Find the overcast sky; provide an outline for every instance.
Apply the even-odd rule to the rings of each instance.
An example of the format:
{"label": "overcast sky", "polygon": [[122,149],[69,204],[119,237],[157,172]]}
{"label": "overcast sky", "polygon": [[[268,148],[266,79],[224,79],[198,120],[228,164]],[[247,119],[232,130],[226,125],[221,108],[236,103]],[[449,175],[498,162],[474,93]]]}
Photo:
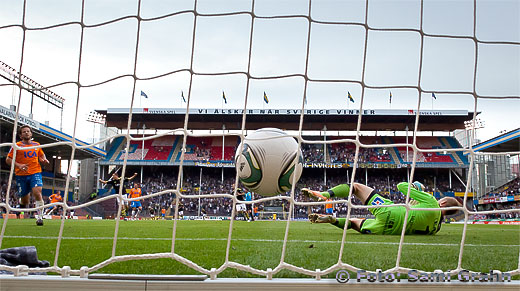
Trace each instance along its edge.
{"label": "overcast sky", "polygon": [[[255,78],[305,73],[311,81],[307,83],[307,108],[359,108],[362,90],[361,81],[368,86],[419,86],[425,92],[436,92],[437,100],[432,100],[431,93],[422,93],[421,109],[466,109],[473,112],[475,104],[471,92],[488,97],[514,96],[518,99],[478,99],[478,110],[487,127],[480,132],[480,138],[487,139],[520,126],[520,0],[495,0],[477,1],[475,28],[473,1],[424,1],[422,27],[424,34],[472,37],[475,30],[478,41],[516,42],[512,44],[475,43],[472,38],[422,37],[417,31],[369,31],[366,61],[364,65],[365,37],[365,1],[346,1],[332,0],[312,1],[310,15],[314,21],[310,27],[310,41],[307,67],[308,19],[303,17],[281,18],[261,18],[276,16],[309,15],[309,1],[269,0],[255,0],[253,30],[251,35],[251,15],[246,13],[223,16],[194,16],[194,1],[141,1],[140,13],[136,0],[85,0],[83,38],[80,63],[81,26],[77,24],[82,18],[82,2],[77,0],[28,1],[25,10],[25,37],[22,73],[45,86],[77,81],[80,68],[80,89],[77,137],[88,141],[92,136],[92,126],[85,122],[88,112],[99,108],[130,107],[134,78],[125,77],[101,85],[91,86],[125,74],[132,74],[136,57],[136,77],[152,79],[137,81],[134,107],[178,108],[187,106],[181,100],[181,91],[188,97],[190,73],[186,71],[174,72],[192,67],[195,73],[247,72],[250,60],[250,72],[248,108],[301,108],[305,83],[302,76],[259,80]],[[229,74],[220,76],[193,76],[190,108],[243,108],[247,83],[246,74]],[[398,1],[369,1],[367,23],[370,28],[385,29],[421,29],[421,2],[412,0]],[[15,68],[20,69],[24,31],[21,27],[24,9],[22,0],[0,0],[0,60]],[[378,109],[417,109],[418,89],[380,89],[366,89],[363,108]],[[197,12],[204,15],[220,13],[252,12],[252,2],[245,0],[197,0]],[[63,131],[72,135],[77,97],[77,85],[68,83],[51,89],[66,99],[65,105]],[[34,118],[41,122],[48,120],[53,127],[59,128],[59,110],[36,100],[33,109]],[[7,107],[17,100],[18,92],[9,86],[0,86],[0,105]],[[29,114],[30,94],[23,94],[20,112],[25,115]],[[106,25],[107,21],[139,13],[142,18],[138,38],[138,22],[136,18],[126,18]],[[193,64],[191,62],[193,29],[196,22]],[[346,96],[349,90],[356,102],[349,103]],[[269,95],[269,104],[263,103],[263,91]],[[228,104],[222,105],[222,90],[226,95]],[[140,98],[141,90],[148,94],[148,99]],[[473,88],[475,64],[477,69],[475,88]],[[248,51],[252,36],[251,59]],[[389,104],[389,90],[394,97]],[[442,92],[464,92],[459,94]]]}

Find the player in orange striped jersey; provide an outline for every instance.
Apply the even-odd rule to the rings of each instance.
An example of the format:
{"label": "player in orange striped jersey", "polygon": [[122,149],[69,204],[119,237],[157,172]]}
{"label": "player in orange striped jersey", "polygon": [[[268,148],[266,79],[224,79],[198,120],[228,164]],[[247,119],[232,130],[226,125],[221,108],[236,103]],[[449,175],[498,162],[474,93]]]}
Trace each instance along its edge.
{"label": "player in orange striped jersey", "polygon": [[[56,203],[64,201],[61,195],[61,191],[58,190],[57,192],[49,196],[50,202],[51,203]],[[51,214],[54,210],[58,209],[58,206],[56,205],[50,207],[45,214],[47,215]]]}
{"label": "player in orange striped jersey", "polygon": [[[138,217],[140,212],[142,211],[142,205],[140,200],[136,200],[138,201],[131,201],[132,214],[132,218],[134,219]],[[140,187],[139,189],[139,183],[134,183],[134,187],[130,190],[130,198],[137,198],[141,197],[142,192]]]}
{"label": "player in orange striped jersey", "polygon": [[[20,208],[27,208],[30,202],[30,196],[27,194],[31,193],[35,199],[35,206],[38,207],[45,205],[42,198],[42,189],[43,183],[40,163],[48,166],[49,162],[41,148],[25,149],[22,148],[29,147],[39,146],[40,144],[32,140],[32,131],[30,127],[26,125],[20,127],[19,134],[21,141],[15,144],[22,149],[16,150],[16,156],[14,162],[15,173],[18,190],[18,195],[20,198]],[[38,209],[36,217],[37,221],[36,222],[37,225],[43,225],[43,209]],[[11,166],[13,162],[14,152],[14,148],[11,148],[6,159],[6,163]]]}
{"label": "player in orange striped jersey", "polygon": [[334,208],[335,208],[331,198],[326,199],[326,201],[330,203],[325,204],[325,208],[326,212],[327,215],[331,215],[335,217]]}

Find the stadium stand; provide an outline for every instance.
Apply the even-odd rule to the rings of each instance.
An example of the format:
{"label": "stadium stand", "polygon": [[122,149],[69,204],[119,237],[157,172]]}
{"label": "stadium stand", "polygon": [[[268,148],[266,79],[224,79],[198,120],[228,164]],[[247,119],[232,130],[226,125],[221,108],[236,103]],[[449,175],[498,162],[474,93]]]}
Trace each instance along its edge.
{"label": "stadium stand", "polygon": [[[144,140],[144,149],[142,141],[131,141],[128,154],[128,161],[153,161],[167,163],[180,163],[181,158],[182,136],[172,136],[170,135],[151,140]],[[225,138],[224,153],[224,159],[222,159],[222,137],[193,137],[189,136],[186,145],[185,161],[232,161],[238,144],[238,138],[233,136]],[[126,141],[124,137],[116,137],[110,146],[105,161],[119,162],[124,160]]]}
{"label": "stadium stand", "polygon": [[[502,186],[500,186],[481,197],[475,201],[476,207],[479,211],[497,210],[514,209],[518,209],[520,206],[520,202],[518,198],[520,198],[520,177],[516,177]],[[520,214],[517,212],[511,212],[507,213],[502,213],[479,215],[478,218],[482,220],[489,219],[507,219],[520,218]]]}
{"label": "stadium stand", "polygon": [[[164,136],[156,139],[144,141],[144,150],[143,142],[132,141],[130,145],[128,161],[136,161],[144,160],[174,165],[180,163],[182,143],[182,136]],[[222,137],[188,137],[186,146],[185,161],[190,162],[213,162],[220,161],[229,162],[233,160],[239,142],[237,137],[228,135],[225,139],[224,156],[222,160]],[[417,144],[420,149],[437,149],[441,152],[418,153],[418,165],[433,167],[439,166],[467,167],[469,163],[466,157],[460,153],[442,152],[444,149],[461,148],[460,144],[452,137],[418,137]],[[305,163],[353,163],[356,148],[354,143],[334,143],[327,145],[325,154],[323,144],[303,144],[302,147]],[[406,147],[383,147],[379,148],[361,148],[358,162],[369,163],[393,164],[397,165],[406,164]],[[108,150],[105,162],[120,162],[124,160],[124,137],[118,137],[113,141]],[[359,140],[364,144],[377,144],[406,143],[406,137],[363,137]],[[331,136],[329,140],[348,139],[353,139],[353,137],[336,137]],[[413,160],[413,151],[409,147],[408,152],[408,161]]]}

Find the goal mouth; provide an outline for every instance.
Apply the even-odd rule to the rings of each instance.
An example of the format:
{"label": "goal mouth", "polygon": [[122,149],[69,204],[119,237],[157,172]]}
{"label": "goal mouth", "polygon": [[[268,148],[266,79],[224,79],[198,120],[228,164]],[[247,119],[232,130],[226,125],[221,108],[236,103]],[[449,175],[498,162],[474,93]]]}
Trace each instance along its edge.
{"label": "goal mouth", "polygon": [[[0,60],[0,94],[13,96],[0,101],[0,125],[8,123],[8,129],[1,129],[0,154],[4,160],[13,148],[13,161],[28,150],[67,154],[48,156],[52,169],[42,177],[42,191],[61,190],[85,198],[18,206],[17,182],[21,169],[15,162],[0,171],[5,190],[0,205],[3,213],[0,248],[11,247],[14,241],[38,245],[40,256],[52,263],[43,272],[100,280],[163,281],[202,281],[228,277],[304,277],[333,279],[343,269],[351,276],[364,269],[389,272],[406,272],[416,269],[429,276],[442,269],[460,273],[467,269],[475,273],[498,269],[517,278],[520,274],[520,254],[513,250],[520,242],[505,233],[504,238],[490,234],[482,265],[469,258],[477,246],[470,234],[483,229],[471,224],[518,224],[520,207],[510,206],[520,200],[519,192],[507,193],[519,183],[506,172],[518,163],[519,149],[496,153],[484,152],[489,144],[477,142],[482,118],[507,120],[514,125],[519,117],[513,110],[520,100],[516,61],[520,44],[514,26],[493,26],[493,12],[507,21],[518,18],[517,2],[495,5],[478,1],[463,4],[445,3],[450,14],[438,12],[436,4],[420,1],[409,3],[413,16],[404,15],[399,6],[368,1],[357,3],[334,1],[274,6],[258,1],[221,5],[194,0],[193,7],[180,2],[169,8],[138,1],[136,7],[111,8],[109,2],[102,12],[86,2],[80,6],[62,4],[75,12],[49,18],[41,3],[24,3],[12,8],[19,17],[7,16],[0,24],[0,34],[6,38],[6,60]],[[370,184],[369,171],[388,170],[378,180],[381,191],[393,197],[395,204],[361,205],[353,191],[333,201],[312,202],[301,197],[301,185],[293,173],[300,160],[288,164],[278,182],[288,192],[275,197],[256,197],[246,202],[237,199],[237,189],[243,186],[257,187],[258,183],[242,180],[234,173],[235,151],[242,152],[248,131],[264,126],[281,128],[290,138],[296,138],[303,168],[310,173],[305,181],[327,190],[332,182]],[[406,233],[412,214],[438,211],[437,207],[416,207],[410,186],[402,197],[393,184],[421,179],[421,191],[441,196],[448,192],[462,204],[447,209],[458,212],[446,227],[450,242],[432,242],[429,256],[441,258],[438,269],[422,263],[417,249],[425,250],[428,243]],[[302,223],[312,210],[327,211],[331,205],[344,219],[373,219],[375,209],[404,209],[405,217],[400,235],[371,242],[362,240],[347,227],[322,230]],[[116,266],[133,262],[139,264],[150,259],[165,260],[181,273],[199,273],[204,275],[160,275],[120,274]],[[114,191],[96,185],[94,192],[80,193],[81,178],[88,171],[98,172],[92,183],[111,184],[116,173],[123,184]],[[64,266],[67,247],[89,240],[80,255],[96,258],[85,265]],[[18,128],[26,124],[47,142],[29,147],[19,144]],[[42,228],[52,228],[54,232],[31,230],[26,218],[54,206],[59,215],[48,214]],[[371,259],[359,259],[350,249],[365,251],[373,246],[375,251],[391,246],[380,267]],[[73,176],[76,160],[97,156],[79,180]],[[146,185],[148,192],[128,197],[124,183],[133,180]],[[326,266],[313,263],[311,251],[333,248]],[[42,269],[0,265],[0,271],[12,272],[17,278]],[[249,248],[256,257],[262,247],[268,250],[270,262],[261,264],[242,254]],[[130,241],[159,244],[150,251],[139,246],[132,255],[127,250]],[[272,230],[244,223],[251,216],[267,220]],[[136,221],[145,210],[166,222]],[[434,129],[444,132],[458,126],[462,137],[434,134]],[[516,129],[493,136],[506,140],[518,138]],[[69,225],[85,226],[93,232],[85,236],[70,229]],[[97,214],[111,206],[110,225]],[[249,214],[238,219],[237,204],[244,203]],[[150,231],[158,226],[170,232],[158,236]],[[438,190],[453,183],[464,187],[448,191]],[[104,252],[88,251],[90,246],[104,245]],[[206,226],[212,223],[225,229],[214,232]],[[48,39],[64,39],[57,43],[51,48]],[[255,214],[254,204],[267,206]],[[117,274],[94,273],[106,268]],[[27,234],[18,233],[16,227],[28,228]],[[295,229],[307,236],[293,238]],[[337,238],[329,239],[331,229],[336,230]],[[263,173],[257,171],[253,180],[260,180]],[[508,259],[492,264],[496,256]],[[444,19],[447,23],[440,26],[435,19]],[[220,255],[200,262],[213,253]],[[401,179],[390,177],[393,170]],[[42,85],[27,76],[41,79]],[[143,229],[132,228],[142,222]],[[85,215],[66,214],[84,211]]]}

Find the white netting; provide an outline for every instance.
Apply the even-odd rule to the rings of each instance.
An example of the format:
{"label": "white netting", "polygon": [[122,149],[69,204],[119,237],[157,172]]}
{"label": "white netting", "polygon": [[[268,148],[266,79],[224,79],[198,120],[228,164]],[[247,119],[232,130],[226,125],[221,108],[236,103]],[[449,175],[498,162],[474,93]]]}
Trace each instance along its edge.
{"label": "white netting", "polygon": [[[275,274],[285,269],[318,278],[340,269],[358,271],[358,267],[342,261],[347,233],[344,229],[337,263],[324,270],[311,270],[287,263],[285,259],[293,209],[297,205],[322,205],[327,202],[300,202],[295,200],[294,185],[290,196],[256,199],[254,203],[282,199],[290,202],[290,210],[286,226],[280,263],[273,269],[260,270],[229,260],[235,213],[236,193],[226,193],[206,195],[185,195],[180,190],[183,184],[183,168],[187,137],[192,136],[222,136],[222,134],[193,134],[188,127],[190,103],[192,99],[193,76],[219,76],[242,75],[247,78],[245,90],[240,138],[244,138],[250,84],[250,80],[264,80],[298,78],[304,79],[304,88],[299,102],[301,113],[297,138],[301,149],[302,143],[315,144],[324,144],[322,141],[305,140],[302,135],[307,93],[309,83],[334,83],[345,82],[357,84],[362,88],[359,100],[359,111],[355,139],[341,139],[324,142],[328,144],[351,142],[356,146],[353,170],[348,181],[356,181],[358,157],[361,148],[402,147],[410,146],[413,151],[413,162],[410,175],[410,181],[414,176],[418,153],[436,152],[435,148],[427,150],[418,148],[416,137],[420,120],[421,100],[423,93],[434,93],[421,87],[421,81],[423,66],[424,44],[426,39],[435,38],[466,40],[472,42],[475,53],[472,81],[472,89],[467,91],[436,91],[437,94],[459,94],[472,96],[474,100],[474,108],[473,112],[477,112],[478,100],[482,98],[519,99],[519,96],[504,96],[500,97],[478,94],[476,87],[480,45],[505,45],[518,47],[520,42],[488,41],[479,40],[476,35],[477,1],[474,2],[473,19],[473,34],[469,36],[435,35],[426,33],[423,29],[423,1],[419,1],[421,15],[419,29],[408,28],[386,29],[371,27],[368,22],[371,1],[365,1],[363,21],[356,22],[325,21],[313,19],[311,13],[316,3],[309,1],[307,14],[280,16],[260,16],[255,13],[255,0],[251,4],[251,9],[246,11],[219,13],[200,13],[197,8],[199,2],[195,0],[193,9],[186,10],[151,18],[142,18],[141,13],[141,1],[138,2],[137,14],[91,25],[84,22],[85,8],[85,1],[82,1],[81,22],[66,22],[46,27],[30,27],[26,25],[25,7],[21,26],[17,24],[0,27],[0,29],[15,27],[23,30],[21,53],[21,60],[17,68],[19,72],[24,72],[24,47],[26,33],[34,31],[43,31],[78,24],[81,28],[81,37],[79,41],[78,69],[75,81],[53,84],[47,88],[70,84],[77,86],[75,124],[71,142],[63,142],[41,145],[42,148],[65,144],[72,148],[68,177],[77,149],[84,149],[106,142],[111,138],[121,136],[126,137],[126,148],[129,148],[131,141],[139,141],[152,139],[172,133],[182,133],[183,139],[181,156],[176,188],[144,196],[138,199],[143,199],[171,193],[176,195],[175,219],[173,223],[171,252],[136,255],[116,255],[119,227],[123,201],[137,200],[124,198],[121,192],[80,205],[72,207],[64,203],[58,203],[66,211],[84,207],[117,197],[119,204],[115,226],[111,258],[92,266],[85,266],[78,270],[71,269],[67,266],[58,266],[58,262],[65,223],[65,218],[62,219],[57,242],[55,259],[51,267],[30,269],[34,271],[57,272],[64,276],[73,275],[85,275],[115,262],[145,259],[171,258],[199,272],[214,278],[228,268],[232,268],[271,278]],[[143,80],[151,80],[186,71],[190,74],[188,90],[186,96],[186,113],[183,127],[163,134],[138,138],[131,136],[130,131],[105,139],[94,145],[78,146],[75,142],[77,134],[78,109],[80,105],[81,89],[95,87],[125,77],[130,77],[133,81],[133,87],[127,128],[131,128],[137,82]],[[209,268],[202,267],[175,252],[175,246],[179,213],[178,204],[180,198],[194,199],[216,197],[233,199],[233,205],[227,240],[225,261],[222,265]],[[250,25],[247,70],[221,73],[200,73],[194,68],[197,25],[202,17],[230,17],[242,14],[250,18]],[[287,18],[304,20],[307,25],[306,51],[304,73],[300,74],[284,74],[259,77],[251,74],[251,64],[253,52],[253,38],[256,20],[272,21]],[[414,138],[412,144],[363,144],[360,140],[360,135],[366,91],[372,89],[409,89],[417,92],[418,99],[415,114]],[[84,84],[80,83],[85,30],[106,26],[126,20],[133,20],[137,22],[134,60],[132,66],[133,74],[125,74],[93,84]],[[190,68],[175,70],[145,78],[137,77],[137,63],[139,51],[141,47],[140,36],[142,24],[166,19],[181,15],[193,15]],[[325,79],[311,78],[308,73],[311,37],[313,28],[316,24],[343,27],[356,27],[364,30],[364,45],[362,67],[360,80],[352,79]],[[370,32],[406,32],[415,33],[420,36],[420,49],[418,79],[415,85],[393,86],[373,86],[365,82]],[[461,270],[468,218],[473,212],[466,207],[468,189],[465,190],[464,207],[453,207],[464,211],[465,221],[461,242],[457,267],[453,274]],[[385,271],[406,273],[410,269],[401,265],[401,261],[406,223],[405,219],[394,267]],[[348,205],[347,220],[351,215],[351,209],[372,208],[376,206],[362,206],[353,204],[351,194],[348,199],[336,200],[335,204],[344,203]],[[474,151],[469,143],[470,161],[467,185],[471,184],[475,156],[483,154]],[[14,119],[13,142],[0,145],[17,148],[15,141],[18,119]],[[20,211],[8,203],[1,203],[0,207],[7,209],[8,213]],[[125,177],[129,154],[126,150],[121,177]],[[3,220],[0,238],[0,247],[4,236],[8,218]],[[13,271],[16,275],[21,272],[20,268],[1,266],[0,270]],[[13,182],[14,163],[10,170],[8,190]],[[410,207],[408,195],[405,204],[393,205],[406,207],[406,218]],[[17,115],[20,108],[22,85],[19,81],[20,94],[18,98]],[[520,261],[518,269],[509,271],[514,275],[520,274]],[[446,149],[447,152],[459,152],[466,149]],[[507,210],[483,212],[484,213],[501,213]],[[69,188],[69,179],[67,178],[65,189]],[[235,182],[236,189],[239,182]]]}

